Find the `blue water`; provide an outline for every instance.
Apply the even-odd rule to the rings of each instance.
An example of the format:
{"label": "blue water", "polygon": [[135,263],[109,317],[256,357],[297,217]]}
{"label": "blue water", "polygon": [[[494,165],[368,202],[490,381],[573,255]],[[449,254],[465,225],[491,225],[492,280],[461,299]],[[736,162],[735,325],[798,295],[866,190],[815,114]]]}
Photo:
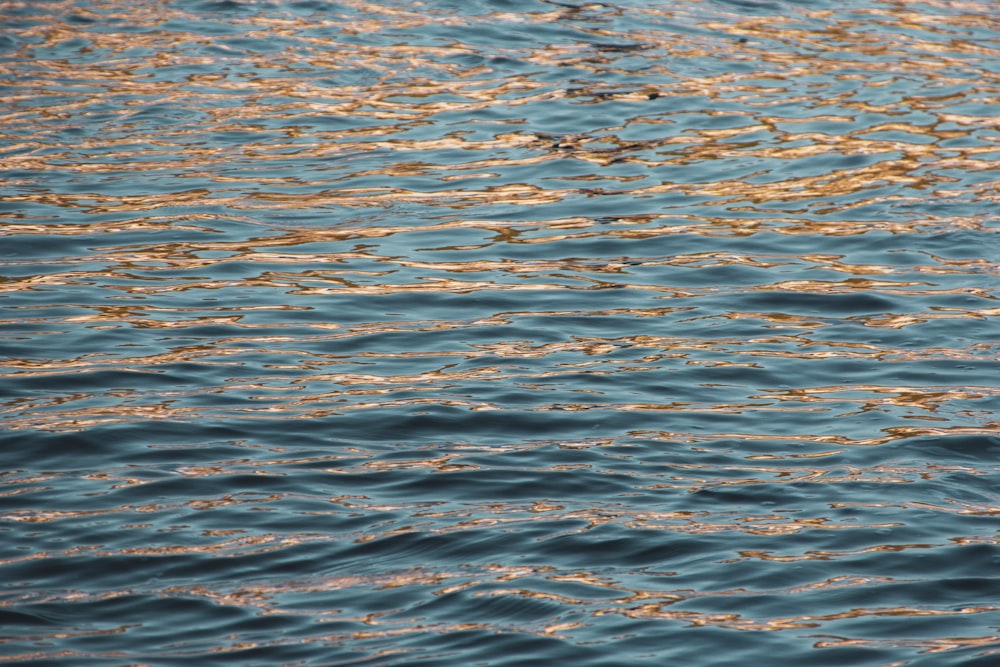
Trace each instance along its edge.
{"label": "blue water", "polygon": [[1000,214],[1000,9],[979,0],[708,1],[588,3],[530,0],[334,2],[57,0],[0,4],[0,663],[40,665],[631,665],[905,666],[1000,665]]}

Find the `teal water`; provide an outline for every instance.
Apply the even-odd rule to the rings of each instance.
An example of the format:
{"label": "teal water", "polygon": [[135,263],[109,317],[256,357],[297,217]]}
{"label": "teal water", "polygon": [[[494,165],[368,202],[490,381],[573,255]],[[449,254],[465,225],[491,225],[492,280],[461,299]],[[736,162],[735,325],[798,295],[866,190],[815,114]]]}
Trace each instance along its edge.
{"label": "teal water", "polygon": [[60,1],[0,3],[0,662],[36,665],[621,665],[918,666],[1000,664],[1000,254],[997,161],[1000,156],[1000,9],[974,0],[800,2],[739,0],[595,3],[527,1]]}

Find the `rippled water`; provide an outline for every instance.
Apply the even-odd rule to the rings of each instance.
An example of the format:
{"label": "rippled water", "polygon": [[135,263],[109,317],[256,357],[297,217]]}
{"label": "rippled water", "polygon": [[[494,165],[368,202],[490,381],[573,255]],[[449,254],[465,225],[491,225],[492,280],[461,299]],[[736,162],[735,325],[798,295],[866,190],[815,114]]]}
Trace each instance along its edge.
{"label": "rippled water", "polygon": [[1000,9],[992,2],[968,0],[889,1],[641,0],[586,4],[537,0],[381,2],[9,0],[0,6],[0,416],[0,662],[79,665],[879,665],[1000,665],[1000,326],[1000,190]]}

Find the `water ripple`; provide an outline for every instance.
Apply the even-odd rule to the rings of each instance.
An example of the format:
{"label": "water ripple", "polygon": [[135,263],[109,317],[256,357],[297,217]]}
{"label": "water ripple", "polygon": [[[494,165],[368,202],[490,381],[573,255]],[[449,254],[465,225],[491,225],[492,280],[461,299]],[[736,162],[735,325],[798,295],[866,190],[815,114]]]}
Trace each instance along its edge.
{"label": "water ripple", "polygon": [[999,466],[997,183],[1000,13],[979,0],[800,2],[490,2],[146,1],[60,0],[0,7],[0,84],[6,112],[0,120],[0,530],[0,661],[21,664],[512,665],[729,664],[923,666],[998,661]]}

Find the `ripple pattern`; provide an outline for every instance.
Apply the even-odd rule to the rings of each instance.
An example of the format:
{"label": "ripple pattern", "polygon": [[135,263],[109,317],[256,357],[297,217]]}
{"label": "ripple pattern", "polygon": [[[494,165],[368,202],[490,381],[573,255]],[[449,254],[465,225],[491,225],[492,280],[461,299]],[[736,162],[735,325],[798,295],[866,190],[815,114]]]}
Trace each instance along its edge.
{"label": "ripple pattern", "polygon": [[997,162],[1000,157],[1000,10],[981,0],[748,1],[362,0],[57,0],[0,5],[0,546],[0,663],[40,665],[646,665],[985,666],[1000,663],[1000,262]]}

